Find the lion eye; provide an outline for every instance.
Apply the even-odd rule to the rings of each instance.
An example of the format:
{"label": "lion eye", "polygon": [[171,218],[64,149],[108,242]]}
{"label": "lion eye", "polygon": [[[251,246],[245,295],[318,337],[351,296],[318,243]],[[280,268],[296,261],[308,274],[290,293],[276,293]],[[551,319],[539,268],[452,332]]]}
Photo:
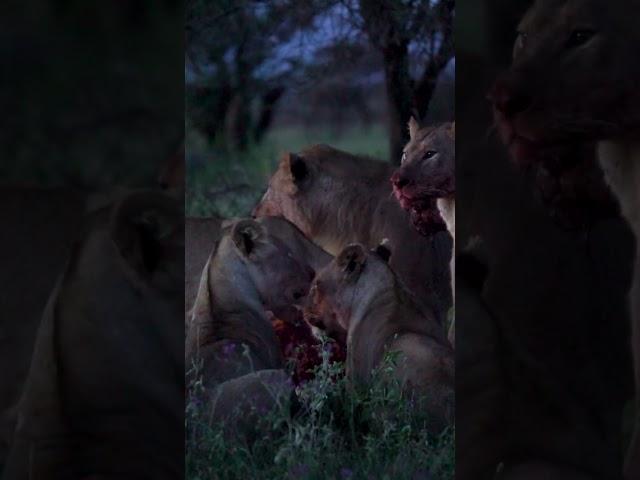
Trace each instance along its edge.
{"label": "lion eye", "polygon": [[589,41],[594,36],[596,32],[592,30],[588,29],[579,29],[572,32],[567,42],[567,47],[570,48],[577,47],[583,45]]}
{"label": "lion eye", "polygon": [[428,150],[424,155],[424,159],[429,159],[435,156],[437,153],[436,151]]}

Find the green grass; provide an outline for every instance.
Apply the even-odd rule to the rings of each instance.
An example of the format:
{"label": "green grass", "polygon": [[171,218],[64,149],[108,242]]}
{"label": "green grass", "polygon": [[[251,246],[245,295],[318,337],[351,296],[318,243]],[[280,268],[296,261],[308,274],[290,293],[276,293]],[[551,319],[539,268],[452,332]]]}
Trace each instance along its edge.
{"label": "green grass", "polygon": [[187,443],[186,448],[186,476],[187,480],[260,479],[364,479],[410,480],[415,479],[454,479],[454,431],[447,431],[437,437],[428,434],[425,429],[428,419],[420,410],[412,408],[397,384],[384,380],[393,366],[393,359],[388,358],[374,374],[373,381],[365,387],[354,387],[344,377],[342,364],[329,363],[326,356],[322,366],[318,367],[316,379],[297,388],[297,396],[300,404],[297,415],[291,417],[289,405],[283,405],[262,417],[259,427],[261,434],[251,445],[240,438],[224,439],[222,424],[209,425],[203,420],[207,408],[192,400],[188,404],[186,418]]}
{"label": "green grass", "polygon": [[186,147],[188,155],[201,161],[190,161],[187,177],[186,212],[192,216],[204,216],[216,214],[226,217],[247,216],[266,188],[267,182],[277,165],[279,159],[282,154],[289,151],[298,151],[306,146],[317,143],[326,143],[351,153],[363,154],[382,159],[387,158],[388,154],[387,136],[383,126],[377,125],[367,130],[357,127],[346,130],[339,136],[334,135],[329,128],[323,127],[308,131],[298,128],[281,128],[271,131],[262,143],[250,146],[245,152],[234,152],[209,144],[197,133],[188,128]]}

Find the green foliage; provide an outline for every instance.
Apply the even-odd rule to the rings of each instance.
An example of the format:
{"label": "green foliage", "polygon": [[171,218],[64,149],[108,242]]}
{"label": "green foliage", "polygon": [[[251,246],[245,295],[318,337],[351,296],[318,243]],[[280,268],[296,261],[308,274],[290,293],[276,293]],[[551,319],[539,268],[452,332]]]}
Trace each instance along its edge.
{"label": "green foliage", "polygon": [[338,136],[327,127],[319,127],[309,131],[296,127],[273,129],[262,143],[251,145],[244,153],[225,149],[215,142],[210,144],[187,125],[188,132],[186,145],[188,165],[186,202],[186,215],[201,216],[216,214],[226,217],[247,216],[266,188],[268,179],[274,171],[281,155],[289,151],[297,151],[312,144],[325,143],[352,153],[368,155],[377,158],[388,158],[388,147],[384,125],[373,126],[368,131],[358,127],[353,127]]}
{"label": "green foliage", "polygon": [[329,363],[327,353],[322,365],[317,368],[315,379],[297,388],[298,407],[295,416],[290,415],[291,405],[283,405],[262,417],[259,428],[262,435],[249,445],[240,439],[230,440],[224,438],[222,424],[208,425],[205,420],[204,407],[191,400],[187,405],[186,424],[187,433],[186,462],[187,479],[370,479],[454,479],[454,432],[449,430],[438,437],[429,436],[424,427],[429,419],[405,397],[396,383],[387,380],[395,361],[390,356],[374,373],[372,382],[366,385],[353,385],[346,380],[342,364]]}

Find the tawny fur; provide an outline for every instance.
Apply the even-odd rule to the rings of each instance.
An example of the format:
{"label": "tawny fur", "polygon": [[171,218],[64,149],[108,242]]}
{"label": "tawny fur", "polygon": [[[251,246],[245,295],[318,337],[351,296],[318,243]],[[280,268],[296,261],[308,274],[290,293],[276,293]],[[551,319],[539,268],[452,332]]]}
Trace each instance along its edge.
{"label": "tawny fur", "polygon": [[393,197],[389,179],[394,171],[391,165],[340,151],[325,145],[315,145],[298,153],[283,156],[277,171],[271,178],[268,190],[253,212],[258,216],[273,215],[282,216],[298,226],[304,234],[330,253],[335,255],[351,242],[358,242],[372,248],[386,237],[397,251],[390,263],[400,278],[419,300],[433,308],[439,322],[443,322],[452,301],[448,265],[451,253],[451,241],[447,232],[440,232],[427,238],[423,237],[411,227],[408,214],[402,210]]}
{"label": "tawny fur", "polygon": [[[200,281],[204,267],[222,233],[224,221],[221,217],[185,217],[185,318],[188,318],[188,313],[194,305]],[[279,239],[290,249],[295,258],[309,265],[314,271],[318,271],[331,260],[332,256],[307,239],[297,227],[281,217],[262,217],[256,221],[264,226],[270,234]]]}
{"label": "tawny fur", "polygon": [[[640,255],[638,255],[638,249],[640,245],[640,143],[618,142],[605,141],[600,143],[598,148],[599,158],[607,181],[619,201],[622,213],[629,223],[634,233],[636,240],[636,255],[633,282],[629,295],[632,326],[632,339],[636,388],[636,410],[640,402],[638,388],[640,388]],[[627,469],[628,475],[640,474],[640,427],[637,419],[627,461]]]}
{"label": "tawny fur", "polygon": [[[619,201],[622,213],[634,232],[637,245],[640,172],[640,151],[637,140],[640,129],[640,98],[637,87],[640,77],[640,66],[636,60],[640,37],[636,22],[640,12],[640,2],[634,0],[606,2],[602,0],[537,0],[518,26],[519,34],[514,46],[512,67],[495,82],[489,94],[494,106],[497,130],[516,160],[525,165],[565,148],[598,142],[599,160],[612,191]],[[640,345],[638,335],[639,314],[638,263],[637,258],[631,296],[632,348],[635,356],[636,390],[640,387]],[[640,433],[636,424],[636,431],[626,459],[625,474],[628,479],[640,478]],[[617,305],[610,305],[606,312],[617,310],[617,317],[624,317]],[[592,460],[582,453],[582,464]],[[613,254],[608,260],[616,260]]]}
{"label": "tawny fur", "polygon": [[[446,123],[441,125],[421,127],[415,119],[411,118],[408,126],[410,134],[410,140],[405,148],[401,166],[396,171],[391,179],[394,186],[394,192],[400,203],[407,210],[422,209],[435,199],[440,216],[444,221],[453,241],[450,263],[451,291],[455,299],[455,123]],[[455,319],[450,325],[449,336],[451,343],[455,345]]]}
{"label": "tawny fur", "polygon": [[4,188],[0,191],[0,217],[3,227],[2,239],[0,245],[3,252],[3,267],[0,271],[0,281],[3,287],[0,303],[3,319],[0,323],[0,362],[3,366],[3,379],[0,383],[0,464],[4,463],[15,427],[16,413],[15,407],[28,372],[36,334],[45,306],[59,276],[62,272],[73,245],[82,231],[82,220],[88,196],[81,192],[63,189]]}
{"label": "tawny fur", "polygon": [[[180,203],[163,195],[140,192],[125,199],[114,208],[96,212],[91,218],[84,235],[74,251],[50,298],[39,327],[30,369],[18,408],[19,418],[11,453],[5,466],[4,476],[11,479],[55,478],[62,472],[79,472],[131,477],[169,477],[181,474],[183,459],[174,453],[179,450],[184,426],[183,340],[180,320],[183,298],[183,217]],[[144,263],[150,256],[157,255],[152,264]]]}
{"label": "tawny fur", "polygon": [[[275,333],[265,311],[290,306],[297,301],[296,295],[306,295],[313,275],[313,270],[307,263],[306,258],[298,254],[297,258],[286,244],[273,235],[261,224],[252,220],[240,220],[227,227],[220,240],[215,245],[202,273],[198,292],[188,325],[185,349],[186,367],[191,381],[194,374],[200,374],[206,387],[212,387],[224,381],[259,370],[282,368],[283,361]],[[250,252],[244,251],[242,244],[243,232],[251,235]],[[199,372],[192,369],[200,366]]]}
{"label": "tawny fur", "polygon": [[[431,414],[432,421],[431,428],[437,431],[452,423],[454,404],[454,360],[453,351],[440,327],[429,314],[422,309],[400,283],[385,261],[375,253],[366,253],[362,245],[353,245],[346,248],[337,258],[318,274],[314,282],[306,314],[311,323],[330,330],[342,329],[347,335],[347,352],[346,373],[353,381],[366,382],[370,377],[372,370],[380,364],[386,352],[400,352],[400,358],[394,373],[408,393],[417,395]],[[356,264],[352,272],[345,271],[352,260]],[[347,259],[355,254],[355,260]]]}
{"label": "tawny fur", "polygon": [[[449,198],[438,199],[437,204],[439,211],[447,226],[447,228],[453,240],[453,244],[450,264],[451,286],[454,302],[454,308],[453,312],[455,316],[455,296],[456,287],[455,252],[455,197],[447,197]],[[451,321],[448,333],[448,338],[451,344],[455,347],[455,317]]]}

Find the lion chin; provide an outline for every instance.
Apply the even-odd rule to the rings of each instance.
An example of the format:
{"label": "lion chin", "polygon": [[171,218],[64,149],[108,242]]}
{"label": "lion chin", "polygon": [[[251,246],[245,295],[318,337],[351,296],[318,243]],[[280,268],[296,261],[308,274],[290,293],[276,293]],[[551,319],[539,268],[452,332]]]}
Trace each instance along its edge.
{"label": "lion chin", "polygon": [[409,212],[411,222],[416,229],[424,236],[429,236],[446,230],[446,225],[438,210],[435,197],[409,197],[403,190],[394,186],[393,190],[396,198],[403,209]]}

